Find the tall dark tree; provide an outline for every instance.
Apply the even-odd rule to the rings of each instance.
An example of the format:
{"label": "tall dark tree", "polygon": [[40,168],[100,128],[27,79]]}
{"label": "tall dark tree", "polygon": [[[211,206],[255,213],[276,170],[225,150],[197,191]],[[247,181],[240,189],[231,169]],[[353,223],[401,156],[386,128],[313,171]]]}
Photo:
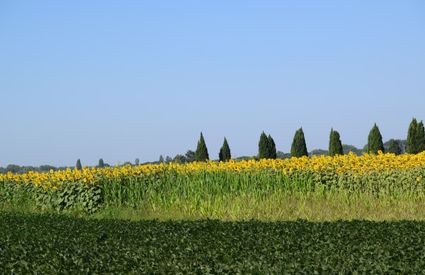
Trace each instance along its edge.
{"label": "tall dark tree", "polygon": [[344,154],[343,149],[342,143],[340,138],[340,134],[336,131],[332,129],[331,128],[329,147],[329,155],[331,156],[342,155]]}
{"label": "tall dark tree", "polygon": [[382,136],[378,127],[375,123],[369,134],[368,139],[368,147],[367,149],[368,153],[377,154],[380,150],[383,154],[385,152],[383,143]]}
{"label": "tall dark tree", "polygon": [[196,161],[205,161],[209,160],[209,156],[208,151],[202,131],[197,146],[197,148],[195,153]]}
{"label": "tall dark tree", "polygon": [[294,136],[293,142],[291,148],[291,156],[293,157],[297,157],[308,156],[308,153],[305,138],[304,133],[302,128],[301,128],[297,130]]}
{"label": "tall dark tree", "polygon": [[425,130],[423,121],[422,121],[418,123],[417,128],[416,134],[417,138],[418,153],[425,151]]}
{"label": "tall dark tree", "polygon": [[158,162],[160,163],[164,163],[165,161],[163,155],[160,155]]}
{"label": "tall dark tree", "polygon": [[219,160],[223,162],[228,161],[231,159],[231,151],[228,142],[226,138],[224,138],[224,141],[219,153]]}
{"label": "tall dark tree", "polygon": [[259,151],[258,155],[259,159],[263,159],[268,158],[269,152],[269,141],[267,136],[263,131],[260,137],[259,144]]}
{"label": "tall dark tree", "polygon": [[388,153],[392,153],[396,155],[398,155],[402,154],[402,149],[400,141],[392,139],[388,141]]}
{"label": "tall dark tree", "polygon": [[76,163],[76,169],[78,170],[82,170],[82,166],[81,161],[79,158]]}
{"label": "tall dark tree", "polygon": [[268,135],[268,158],[271,159],[275,159],[277,158],[277,154],[276,145],[273,138],[272,139],[271,135]]}
{"label": "tall dark tree", "polygon": [[100,168],[104,168],[105,166],[104,160],[101,158],[100,160],[99,158],[98,167]]}
{"label": "tall dark tree", "polygon": [[419,148],[417,140],[418,134],[417,135],[418,124],[416,119],[414,118],[413,117],[412,121],[409,126],[407,140],[407,145],[406,152],[409,154],[416,154],[419,152]]}

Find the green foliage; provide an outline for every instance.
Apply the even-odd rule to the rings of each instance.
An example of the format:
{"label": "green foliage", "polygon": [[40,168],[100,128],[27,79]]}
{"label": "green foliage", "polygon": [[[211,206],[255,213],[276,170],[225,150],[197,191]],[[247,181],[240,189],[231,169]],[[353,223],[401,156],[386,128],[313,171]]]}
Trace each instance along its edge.
{"label": "green foliage", "polygon": [[0,183],[0,204],[18,205],[31,205],[41,210],[50,211],[73,211],[89,213],[94,213],[102,207],[103,201],[102,187],[100,185],[96,185],[84,183],[64,183],[59,185],[54,188],[46,188],[37,187],[32,184],[20,184],[5,182]]}
{"label": "green foliage", "polygon": [[266,136],[265,132],[262,132],[262,135],[261,133],[258,147],[259,145],[259,151],[258,155],[259,159],[264,159],[268,158],[269,151],[268,150],[269,146],[268,141],[269,143],[267,135]]}
{"label": "green foliage", "polygon": [[400,141],[392,139],[388,142],[388,153],[392,153],[398,155],[402,154],[402,149]]}
{"label": "green foliage", "polygon": [[277,157],[276,145],[271,135],[266,136],[265,132],[262,132],[259,143],[259,153],[258,155],[259,159],[276,159]]}
{"label": "green foliage", "polygon": [[351,152],[355,154],[360,156],[361,155],[363,154],[363,150],[355,147],[356,146],[344,144],[342,145],[343,149],[343,153],[345,154],[349,154]]}
{"label": "green foliage", "polygon": [[416,134],[417,136],[417,145],[418,153],[425,151],[425,130],[424,125],[422,120],[419,124],[418,122]]}
{"label": "green foliage", "polygon": [[68,183],[60,185],[57,189],[50,188],[50,189],[37,188],[36,195],[36,203],[41,209],[48,210],[52,209],[58,211],[66,211],[71,210],[92,213],[96,212],[102,205],[103,198],[102,195],[102,190],[100,186],[96,185],[81,183]]}
{"label": "green foliage", "polygon": [[228,142],[226,138],[224,138],[224,141],[219,153],[219,161],[227,161],[231,160],[231,151]]}
{"label": "green foliage", "polygon": [[272,135],[268,135],[268,149],[267,147],[268,157],[270,159],[275,159],[277,158],[277,154],[276,147],[274,140],[271,136]]}
{"label": "green foliage", "polygon": [[194,151],[190,150],[188,150],[185,155],[186,160],[184,161],[188,163],[196,161],[196,153]]}
{"label": "green foliage", "polygon": [[78,170],[82,170],[82,166],[81,161],[79,158],[76,163],[76,169]]}
{"label": "green foliage", "polygon": [[[189,150],[183,155],[182,154],[178,154],[172,159],[171,160],[168,156],[167,158],[170,160],[165,160],[166,163],[173,162],[181,164],[188,163],[196,161],[196,154],[194,151],[190,150]],[[161,155],[158,163],[160,163],[164,162],[164,160],[162,156]],[[208,155],[208,152],[207,153]],[[161,158],[162,157],[162,160]]]}
{"label": "green foliage", "polygon": [[105,166],[104,160],[101,158],[100,160],[99,158],[98,167],[100,168],[104,168]]}
{"label": "green foliage", "polygon": [[[395,139],[391,139],[384,143],[385,152],[389,152],[390,146],[394,146],[393,150],[392,148],[393,153],[396,151],[400,150],[400,154],[404,154],[406,151],[406,147],[407,141],[405,140]],[[397,148],[398,147],[400,148]]]}
{"label": "green foliage", "polygon": [[276,153],[278,159],[284,159],[289,158],[291,157],[290,153],[286,153],[281,151],[277,151],[277,155]]}
{"label": "green foliage", "polygon": [[331,128],[329,147],[329,155],[331,156],[342,155],[344,154],[343,149],[342,143],[340,139],[340,134],[332,129]]}
{"label": "green foliage", "polygon": [[375,123],[369,134],[368,139],[367,152],[372,154],[376,154],[380,151],[384,153],[385,152],[383,143],[382,136],[378,127]]}
{"label": "green foliage", "polygon": [[13,182],[0,182],[0,205],[7,205],[5,204],[20,206],[34,205],[37,199],[38,188],[31,184],[17,184]]}
{"label": "green foliage", "polygon": [[56,167],[49,165],[42,165],[38,167],[30,166],[22,166],[11,164],[9,164],[6,168],[0,167],[0,173],[9,173],[7,172],[16,173],[27,173],[31,171],[36,172],[48,172],[52,170],[54,171],[59,170],[63,170],[67,168],[65,167]]}
{"label": "green foliage", "polygon": [[165,161],[163,156],[161,155],[160,154],[159,161],[157,162],[162,163],[166,162]]}
{"label": "green foliage", "polygon": [[198,142],[196,151],[195,153],[196,161],[205,161],[209,160],[209,156],[207,147],[202,133],[200,134],[200,138]]}
{"label": "green foliage", "polygon": [[[99,178],[97,184],[79,183],[64,183],[46,189],[30,184],[19,184],[8,182],[0,182],[0,206],[7,205],[18,207],[22,205],[32,205],[44,211],[73,211],[90,213],[107,208],[130,207],[141,207],[161,213],[175,208],[185,217],[219,218],[232,217],[237,219],[245,217],[241,209],[250,209],[255,212],[246,214],[248,218],[261,217],[279,217],[281,202],[303,198],[299,204],[304,204],[303,200],[308,196],[326,201],[332,198],[342,198],[341,203],[345,201],[351,204],[358,204],[357,199],[362,197],[373,198],[375,203],[385,204],[389,201],[412,203],[424,201],[425,195],[425,167],[415,169],[372,172],[361,175],[350,173],[339,173],[331,169],[322,172],[302,171],[295,170],[289,174],[273,170],[239,171],[198,171],[181,174],[171,171],[165,171],[147,174],[109,178]],[[233,204],[236,202],[241,203],[233,208],[229,208],[229,203]],[[265,208],[260,206],[265,202],[270,204]],[[370,207],[365,203],[364,208]]]}
{"label": "green foliage", "polygon": [[173,158],[173,162],[178,164],[182,164],[186,162],[186,160],[185,156],[178,154]]}
{"label": "green foliage", "polygon": [[406,152],[410,154],[416,154],[420,152],[420,140],[421,138],[420,127],[416,119],[414,118],[413,117],[412,121],[409,126],[407,140],[407,147]]}
{"label": "green foliage", "polygon": [[[197,172],[181,175],[174,173],[163,173],[120,180],[104,181],[102,185],[104,197],[105,207],[115,207],[125,205],[131,207],[143,205],[145,207],[159,211],[165,211],[170,208],[177,208],[181,213],[186,206],[187,213],[191,216],[223,218],[230,210],[226,201],[234,201],[238,199],[249,198],[247,202],[243,203],[245,208],[249,205],[256,205],[273,196],[277,205],[286,198],[302,197],[310,194],[317,198],[337,197],[342,194],[347,196],[346,200],[353,202],[360,196],[368,196],[379,200],[411,201],[420,200],[425,197],[425,168],[405,171],[394,171],[375,173],[370,173],[360,176],[350,173],[340,174],[330,171],[319,173],[314,173],[307,171],[295,171],[289,174],[279,173],[273,170],[267,171],[234,172],[226,171]],[[234,213],[233,217],[239,217],[238,213]]]}
{"label": "green foliage", "polygon": [[296,131],[291,148],[291,156],[293,157],[297,157],[308,156],[308,153],[305,138],[304,133],[302,128],[301,128]]}
{"label": "green foliage", "polygon": [[311,156],[325,156],[329,155],[329,151],[327,150],[319,149],[315,149],[313,150],[308,154]]}
{"label": "green foliage", "polygon": [[242,222],[223,222],[210,220],[169,222],[147,221],[134,222],[110,220],[85,220],[56,215],[24,215],[0,213],[0,274],[56,274],[60,273],[81,274],[336,274],[421,274],[425,268],[425,248],[422,243],[425,238],[425,223],[416,221],[389,222],[347,221],[316,223],[302,221],[265,223],[256,221]]}

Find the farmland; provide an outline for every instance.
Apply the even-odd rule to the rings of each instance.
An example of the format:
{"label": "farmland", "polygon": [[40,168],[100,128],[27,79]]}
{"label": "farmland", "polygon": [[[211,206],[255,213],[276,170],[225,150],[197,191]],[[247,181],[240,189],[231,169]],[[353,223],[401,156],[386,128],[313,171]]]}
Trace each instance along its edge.
{"label": "farmland", "polygon": [[53,171],[47,173],[31,172],[20,174],[0,174],[0,272],[5,273],[131,273],[185,273],[211,274],[222,273],[256,274],[357,272],[362,273],[416,273],[424,269],[422,241],[425,237],[425,153],[396,155],[379,153],[359,156],[352,154],[347,155],[219,162],[211,161],[180,164],[131,165],[101,168],[91,167]]}
{"label": "farmland", "polygon": [[266,223],[257,221],[243,222],[199,221],[170,221],[166,222],[150,221],[133,222],[114,220],[87,220],[55,215],[23,215],[2,213],[0,217],[2,221],[0,225],[0,272],[4,274],[9,273],[36,273],[40,274],[65,273],[91,274],[95,273],[168,274],[206,274],[229,273],[249,274],[316,273],[354,272],[365,273],[421,273],[425,268],[423,239],[425,238],[425,223],[409,221],[399,222],[370,222],[364,221],[311,223],[306,221]]}
{"label": "farmland", "polygon": [[425,173],[425,152],[415,155],[401,155],[385,154],[356,156],[352,154],[333,157],[305,157],[280,160],[265,159],[257,161],[199,162],[184,164],[167,164],[75,169],[70,169],[46,173],[4,174],[0,176],[0,203],[4,209],[9,209],[36,212],[63,212],[92,217],[143,219],[200,219],[243,220],[255,219],[267,221],[272,220],[289,220],[304,219],[316,221],[346,219],[390,220],[411,219],[424,219]]}

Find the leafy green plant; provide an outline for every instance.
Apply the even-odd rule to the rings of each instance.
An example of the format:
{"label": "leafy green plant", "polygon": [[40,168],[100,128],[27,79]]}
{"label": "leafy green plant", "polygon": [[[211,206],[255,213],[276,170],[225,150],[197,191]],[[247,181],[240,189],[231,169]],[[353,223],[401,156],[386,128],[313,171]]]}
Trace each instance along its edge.
{"label": "leafy green plant", "polygon": [[126,273],[131,274],[301,274],[337,274],[341,273],[382,274],[421,274],[425,268],[425,248],[422,241],[425,237],[425,222],[404,221],[400,222],[368,222],[364,221],[312,223],[304,221],[266,223],[253,221],[245,222],[222,222],[210,220],[200,221],[168,222],[148,221],[134,222],[111,220],[84,220],[61,215],[24,215],[0,213],[0,274],[23,273],[51,274],[55,273],[102,274]]}
{"label": "leafy green plant", "polygon": [[67,183],[61,185],[57,188],[53,189],[53,188],[48,189],[40,188],[36,188],[36,204],[42,209],[53,209],[57,211],[72,210],[82,211],[89,213],[93,213],[101,207],[103,200],[100,186],[81,183]]}
{"label": "leafy green plant", "polygon": [[[42,211],[59,211],[93,213],[105,208],[130,208],[149,209],[156,213],[168,212],[172,209],[180,209],[188,217],[235,219],[251,218],[284,218],[290,216],[281,216],[282,211],[276,212],[282,201],[298,200],[298,208],[307,203],[322,202],[323,204],[331,197],[344,200],[339,204],[357,203],[363,198],[368,201],[372,198],[376,204],[384,205],[388,202],[411,205],[425,198],[425,167],[402,170],[392,170],[366,173],[338,172],[331,168],[322,171],[296,170],[286,173],[272,169],[257,169],[240,172],[236,171],[195,170],[191,172],[181,173],[172,170],[143,173],[138,175],[96,178],[96,184],[81,182],[65,182],[44,188],[31,183],[0,182],[0,205],[14,206],[18,208],[22,205],[29,205]],[[257,215],[253,214],[245,215],[241,209],[244,202],[246,210],[258,211]],[[367,203],[357,206],[367,210]],[[262,209],[258,206],[269,205]]]}

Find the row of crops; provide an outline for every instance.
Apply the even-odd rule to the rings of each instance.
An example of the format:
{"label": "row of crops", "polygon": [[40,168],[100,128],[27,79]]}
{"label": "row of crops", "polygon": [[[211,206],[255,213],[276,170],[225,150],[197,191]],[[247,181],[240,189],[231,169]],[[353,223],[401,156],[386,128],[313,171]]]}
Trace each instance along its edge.
{"label": "row of crops", "polygon": [[86,168],[79,170],[52,171],[48,173],[4,174],[0,175],[0,205],[31,205],[35,208],[60,211],[71,210],[93,213],[106,207],[129,207],[148,206],[152,209],[162,209],[179,206],[191,207],[191,211],[214,211],[215,206],[244,197],[250,204],[274,198],[278,201],[283,198],[311,196],[324,198],[343,195],[347,200],[364,197],[393,200],[401,199],[413,202],[422,200],[425,196],[425,153],[415,155],[401,155],[385,154],[356,156],[352,154],[333,157],[306,157],[276,160],[213,162],[199,162],[187,164],[166,164],[97,168]]}
{"label": "row of crops", "polygon": [[304,221],[264,223],[256,221],[240,222],[200,221],[168,222],[148,221],[132,222],[116,220],[86,220],[57,215],[29,215],[0,213],[0,274],[7,274],[338,274],[422,274],[425,269],[425,247],[423,243],[425,236],[425,223],[411,221],[389,222],[368,222],[364,221],[312,223]]}

